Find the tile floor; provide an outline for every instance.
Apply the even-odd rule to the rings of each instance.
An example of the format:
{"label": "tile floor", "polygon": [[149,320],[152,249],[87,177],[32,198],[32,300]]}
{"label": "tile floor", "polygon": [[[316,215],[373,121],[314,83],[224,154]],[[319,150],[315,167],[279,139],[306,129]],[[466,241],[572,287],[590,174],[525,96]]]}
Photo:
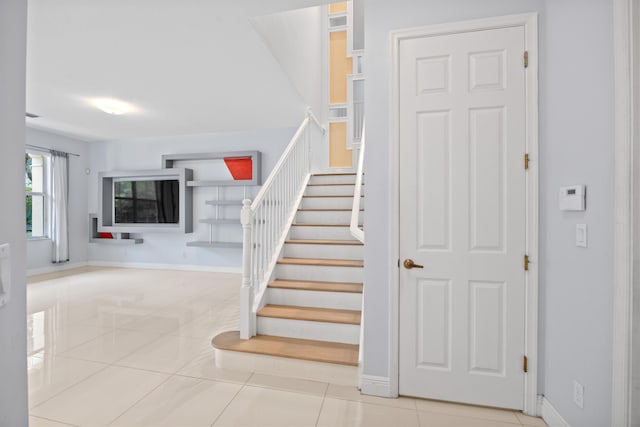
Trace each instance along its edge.
{"label": "tile floor", "polygon": [[210,339],[220,331],[237,329],[239,277],[233,274],[115,269],[86,268],[68,273],[31,278],[28,288],[28,333],[30,404],[30,427],[81,426],[177,426],[328,426],[467,426],[545,426],[541,420],[513,412],[405,398],[385,399],[360,395],[355,388],[326,383],[216,368]]}

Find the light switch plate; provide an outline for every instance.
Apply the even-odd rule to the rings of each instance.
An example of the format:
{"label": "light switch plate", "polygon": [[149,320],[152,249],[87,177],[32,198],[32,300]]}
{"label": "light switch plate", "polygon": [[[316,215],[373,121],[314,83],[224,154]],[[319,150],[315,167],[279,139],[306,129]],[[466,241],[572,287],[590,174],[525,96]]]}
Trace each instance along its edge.
{"label": "light switch plate", "polygon": [[11,294],[11,282],[10,259],[10,244],[4,244],[0,246],[0,308],[7,304],[10,300]]}
{"label": "light switch plate", "polygon": [[586,248],[587,246],[587,224],[576,224],[576,246]]}

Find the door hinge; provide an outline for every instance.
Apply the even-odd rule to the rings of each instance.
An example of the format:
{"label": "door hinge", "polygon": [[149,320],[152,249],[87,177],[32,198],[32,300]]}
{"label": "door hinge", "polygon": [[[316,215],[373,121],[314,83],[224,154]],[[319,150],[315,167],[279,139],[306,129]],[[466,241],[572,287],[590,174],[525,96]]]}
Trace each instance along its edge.
{"label": "door hinge", "polygon": [[526,374],[528,371],[528,360],[527,356],[523,356],[523,370]]}
{"label": "door hinge", "polygon": [[400,268],[400,259],[398,259],[397,262],[397,267]]}
{"label": "door hinge", "polygon": [[529,64],[529,53],[530,52],[526,51],[524,53],[524,68],[528,68]]}
{"label": "door hinge", "polygon": [[527,153],[525,153],[524,158],[524,166],[525,170],[528,170],[529,168],[529,154]]}
{"label": "door hinge", "polygon": [[523,267],[524,265],[524,270],[527,271],[529,270],[529,259],[528,255],[524,255],[524,260]]}

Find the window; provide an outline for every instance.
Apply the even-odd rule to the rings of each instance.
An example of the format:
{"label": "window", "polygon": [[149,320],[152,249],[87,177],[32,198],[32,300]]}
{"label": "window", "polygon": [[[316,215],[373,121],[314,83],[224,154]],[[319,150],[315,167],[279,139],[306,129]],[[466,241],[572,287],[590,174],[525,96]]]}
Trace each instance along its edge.
{"label": "window", "polygon": [[25,155],[25,178],[26,200],[26,234],[28,238],[47,238],[47,217],[46,213],[47,199],[47,155],[28,152]]}

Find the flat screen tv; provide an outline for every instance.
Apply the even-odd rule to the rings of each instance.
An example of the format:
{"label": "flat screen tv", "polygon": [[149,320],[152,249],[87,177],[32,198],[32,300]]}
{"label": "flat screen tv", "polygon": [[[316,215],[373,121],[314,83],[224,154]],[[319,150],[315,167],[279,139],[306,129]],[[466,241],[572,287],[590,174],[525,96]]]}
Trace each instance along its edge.
{"label": "flat screen tv", "polygon": [[180,217],[179,203],[180,199],[180,187],[178,179],[141,179],[137,180],[129,179],[119,179],[113,181],[113,204],[115,224],[178,224]]}

